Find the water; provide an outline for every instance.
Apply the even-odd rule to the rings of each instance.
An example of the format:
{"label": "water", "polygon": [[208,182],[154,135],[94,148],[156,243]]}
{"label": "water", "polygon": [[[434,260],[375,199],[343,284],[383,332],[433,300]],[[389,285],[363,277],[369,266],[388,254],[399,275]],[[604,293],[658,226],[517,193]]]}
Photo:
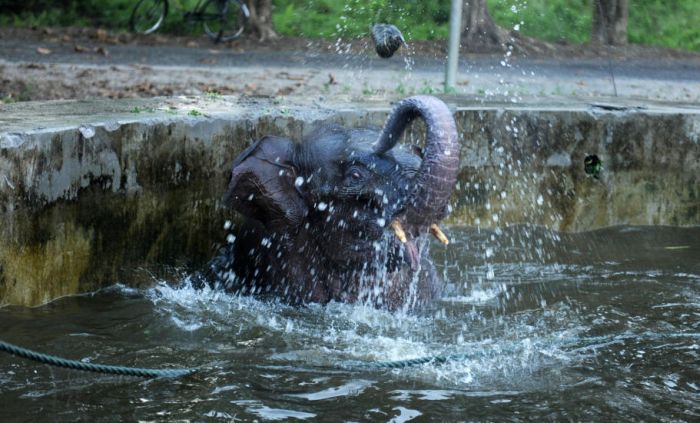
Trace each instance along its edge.
{"label": "water", "polygon": [[[364,421],[551,420],[602,421],[697,421],[700,417],[700,228],[622,227],[574,235],[558,234],[527,226],[494,231],[448,228],[454,241],[447,250],[434,243],[436,262],[452,284],[447,297],[432,309],[413,315],[387,313],[358,305],[336,304],[298,308],[215,292],[174,287],[178,281],[156,282],[152,288],[136,290],[117,285],[93,294],[62,299],[38,308],[5,307],[0,309],[0,338],[37,350],[95,362],[146,367],[203,367],[196,375],[174,380],[146,380],[65,370],[37,364],[5,354],[0,355],[0,407],[3,421],[85,420],[89,421],[254,420]],[[370,369],[361,366],[382,361],[462,353],[460,360],[401,369]]]}

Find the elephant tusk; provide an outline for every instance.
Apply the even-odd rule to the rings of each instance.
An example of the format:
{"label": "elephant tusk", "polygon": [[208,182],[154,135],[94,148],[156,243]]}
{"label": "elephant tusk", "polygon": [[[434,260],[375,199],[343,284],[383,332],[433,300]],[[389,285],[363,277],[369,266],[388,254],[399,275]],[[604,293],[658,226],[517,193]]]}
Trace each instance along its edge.
{"label": "elephant tusk", "polygon": [[394,232],[397,237],[402,243],[406,243],[407,242],[407,238],[404,230],[403,229],[399,220],[394,220],[390,225]]}
{"label": "elephant tusk", "polygon": [[430,227],[430,233],[441,242],[445,245],[449,245],[449,241],[447,237],[442,231],[437,224],[433,223]]}

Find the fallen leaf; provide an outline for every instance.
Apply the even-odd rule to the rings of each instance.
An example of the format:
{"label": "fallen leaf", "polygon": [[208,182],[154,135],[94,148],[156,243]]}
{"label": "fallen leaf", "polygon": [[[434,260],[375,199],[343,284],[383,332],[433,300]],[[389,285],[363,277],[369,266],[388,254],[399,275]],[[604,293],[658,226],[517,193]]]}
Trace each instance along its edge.
{"label": "fallen leaf", "polygon": [[37,53],[44,55],[47,55],[51,53],[51,50],[47,48],[41,47],[39,47],[36,49]]}
{"label": "fallen leaf", "polygon": [[78,78],[83,78],[87,76],[92,76],[93,72],[89,69],[85,69],[75,75]]}
{"label": "fallen leaf", "polygon": [[96,30],[95,37],[96,38],[101,41],[103,41],[107,40],[108,36],[108,32],[104,29],[100,29],[102,28]]}
{"label": "fallen leaf", "polygon": [[276,93],[277,96],[285,96],[291,94],[294,90],[294,88],[292,87],[283,87],[279,89],[278,89]]}
{"label": "fallen leaf", "polygon": [[328,74],[329,80],[328,84],[333,85],[337,84],[337,81],[335,75],[333,73],[330,73]]}
{"label": "fallen leaf", "polygon": [[80,53],[88,52],[89,51],[86,47],[76,44],[74,46],[74,51]]}
{"label": "fallen leaf", "polygon": [[94,52],[103,56],[107,56],[109,55],[109,51],[106,48],[102,47],[99,47],[95,48]]}

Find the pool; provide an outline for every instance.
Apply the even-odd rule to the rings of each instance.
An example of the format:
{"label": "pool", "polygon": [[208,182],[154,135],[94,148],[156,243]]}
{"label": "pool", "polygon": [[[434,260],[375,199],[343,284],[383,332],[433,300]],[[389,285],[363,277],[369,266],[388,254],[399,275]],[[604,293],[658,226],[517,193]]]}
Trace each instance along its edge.
{"label": "pool", "polygon": [[[137,289],[118,284],[89,294],[65,297],[36,308],[9,306],[0,308],[0,339],[40,351],[94,362],[144,367],[201,367],[196,374],[176,379],[144,379],[101,375],[49,367],[4,354],[0,355],[0,398],[3,420],[171,421],[292,420],[327,421],[455,421],[462,420],[691,421],[700,419],[700,227],[621,226],[573,234],[529,226],[512,226],[493,230],[453,226],[448,230],[454,242],[446,249],[435,243],[431,249],[438,267],[450,284],[446,296],[431,309],[411,314],[385,312],[361,305],[334,304],[296,308],[284,304],[188,287],[186,274],[166,280],[154,278],[150,286]],[[445,363],[431,363],[396,369],[377,368],[376,363],[435,356],[454,356]]]}

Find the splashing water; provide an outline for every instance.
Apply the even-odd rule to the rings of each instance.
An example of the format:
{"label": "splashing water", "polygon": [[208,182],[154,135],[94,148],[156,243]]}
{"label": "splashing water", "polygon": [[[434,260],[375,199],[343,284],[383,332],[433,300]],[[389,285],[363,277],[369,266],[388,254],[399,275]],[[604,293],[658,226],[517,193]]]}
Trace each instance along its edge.
{"label": "splashing water", "polygon": [[[514,227],[497,231],[450,228],[452,243],[448,250],[432,244],[434,259],[451,284],[444,300],[419,313],[385,312],[365,304],[297,307],[208,289],[194,290],[186,281],[161,281],[149,289],[132,289],[117,285],[90,295],[65,298],[35,309],[0,308],[4,339],[40,350],[96,362],[151,367],[201,367],[199,374],[179,380],[136,381],[41,367],[0,355],[0,396],[5,414],[40,418],[48,410],[57,415],[98,419],[123,412],[142,420],[157,415],[169,418],[309,419],[331,417],[346,420],[388,420],[430,415],[437,418],[502,419],[517,413],[533,418],[570,417],[578,420],[621,419],[693,419],[700,390],[700,269],[695,258],[700,251],[698,228],[617,228],[575,235],[559,234],[532,227]],[[377,363],[437,356],[453,358],[443,364],[424,364],[401,369],[376,368]],[[330,405],[340,397],[349,406],[340,408]],[[665,249],[680,244],[688,248]]]}

